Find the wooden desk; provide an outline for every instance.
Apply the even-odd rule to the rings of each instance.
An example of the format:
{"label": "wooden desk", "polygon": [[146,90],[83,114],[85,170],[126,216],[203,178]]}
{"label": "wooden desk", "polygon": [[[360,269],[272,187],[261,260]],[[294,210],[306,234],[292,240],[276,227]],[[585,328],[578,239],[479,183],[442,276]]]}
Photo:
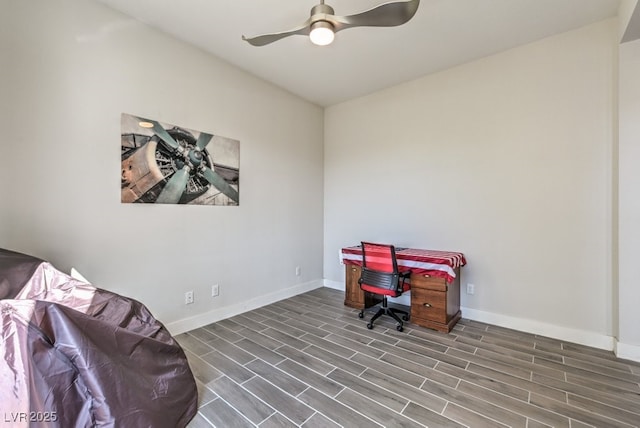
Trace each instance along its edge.
{"label": "wooden desk", "polygon": [[[463,253],[403,248],[396,248],[396,257],[399,268],[409,269],[411,273],[411,322],[421,326],[448,333],[461,317],[460,304],[460,286],[459,273],[460,267],[467,264]],[[342,248],[341,253],[342,261],[345,265],[345,305],[359,309],[367,308],[378,303],[373,294],[362,292],[357,281],[360,277],[362,261],[362,255],[360,246]]]}

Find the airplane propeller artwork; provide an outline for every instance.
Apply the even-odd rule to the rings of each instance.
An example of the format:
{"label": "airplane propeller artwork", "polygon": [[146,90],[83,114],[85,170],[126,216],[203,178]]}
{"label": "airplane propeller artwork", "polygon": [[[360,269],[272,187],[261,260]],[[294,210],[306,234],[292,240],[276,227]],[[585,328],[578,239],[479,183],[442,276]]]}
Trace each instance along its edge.
{"label": "airplane propeller artwork", "polygon": [[174,204],[179,202],[186,190],[190,178],[197,176],[203,178],[222,193],[237,203],[239,199],[238,192],[221,176],[213,170],[213,165],[209,166],[205,163],[206,147],[214,136],[201,132],[195,144],[185,141],[177,142],[158,122],[147,119],[139,118],[141,122],[146,122],[153,125],[153,130],[158,138],[169,148],[172,162],[176,166],[176,170],[170,177],[157,198],[156,203],[163,203]]}

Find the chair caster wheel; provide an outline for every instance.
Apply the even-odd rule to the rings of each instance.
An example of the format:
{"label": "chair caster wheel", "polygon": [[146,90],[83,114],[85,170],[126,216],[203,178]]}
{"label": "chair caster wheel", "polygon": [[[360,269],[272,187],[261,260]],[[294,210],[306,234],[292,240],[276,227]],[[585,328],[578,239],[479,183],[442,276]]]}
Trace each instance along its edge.
{"label": "chair caster wheel", "polygon": [[367,328],[371,330],[373,328],[373,324],[372,323],[368,323],[367,326]]}
{"label": "chair caster wheel", "polygon": [[396,328],[397,331],[401,332],[403,331],[403,327],[402,325],[398,325]]}
{"label": "chair caster wheel", "polygon": [[362,319],[364,317],[364,313],[363,312],[359,312],[358,315],[358,317]]}
{"label": "chair caster wheel", "polygon": [[407,315],[403,315],[402,319],[404,320],[402,321],[407,321],[409,320],[409,316]]}

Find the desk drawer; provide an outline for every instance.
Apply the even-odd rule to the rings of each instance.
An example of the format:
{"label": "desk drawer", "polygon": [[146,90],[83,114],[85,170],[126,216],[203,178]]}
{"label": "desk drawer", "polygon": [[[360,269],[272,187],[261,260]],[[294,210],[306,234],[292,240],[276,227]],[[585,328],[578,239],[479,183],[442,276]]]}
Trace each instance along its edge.
{"label": "desk drawer", "polygon": [[447,314],[446,293],[444,292],[412,287],[411,292],[411,318],[416,318],[429,320],[445,324],[447,323]]}
{"label": "desk drawer", "polygon": [[411,278],[411,286],[413,287],[440,291],[447,292],[447,287],[446,280],[442,278],[429,275],[430,274],[412,274],[410,278]]}

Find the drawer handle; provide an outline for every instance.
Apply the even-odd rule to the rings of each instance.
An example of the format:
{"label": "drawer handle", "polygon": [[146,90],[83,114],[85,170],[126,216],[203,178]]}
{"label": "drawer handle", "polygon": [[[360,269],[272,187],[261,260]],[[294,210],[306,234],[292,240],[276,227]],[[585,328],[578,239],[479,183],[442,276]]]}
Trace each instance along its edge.
{"label": "drawer handle", "polygon": [[354,273],[357,269],[356,268],[352,268],[352,270]]}
{"label": "drawer handle", "polygon": [[424,274],[423,277],[426,278],[430,278],[431,276],[432,275]]}
{"label": "drawer handle", "polygon": [[429,303],[425,303],[422,305],[428,308],[432,307],[433,306]]}

